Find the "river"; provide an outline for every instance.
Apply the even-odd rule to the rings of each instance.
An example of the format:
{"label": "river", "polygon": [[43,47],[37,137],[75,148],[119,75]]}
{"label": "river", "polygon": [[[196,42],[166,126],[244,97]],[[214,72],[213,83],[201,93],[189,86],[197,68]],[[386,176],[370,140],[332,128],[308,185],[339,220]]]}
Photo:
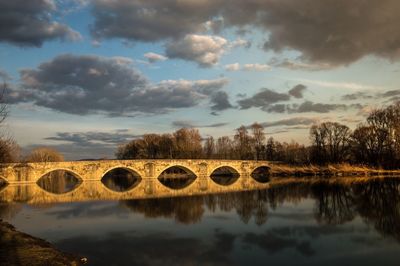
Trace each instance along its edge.
{"label": "river", "polygon": [[[45,183],[20,186],[8,186],[0,189],[0,217],[13,225],[19,230],[48,241],[61,250],[87,257],[90,265],[283,265],[397,265],[400,260],[400,178],[376,178],[362,182],[328,182],[324,179],[311,182],[290,182],[282,183],[270,181],[272,185],[266,188],[232,192],[170,197],[138,199],[114,198],[98,196],[94,199],[87,199],[72,193],[77,186],[71,185],[73,178],[66,178],[63,184],[55,183],[46,201],[36,188],[41,185],[40,191],[51,188]],[[107,181],[103,184],[115,189],[122,195],[124,186],[131,189],[136,180],[126,183]],[[67,201],[54,200],[58,194],[70,193]],[[15,190],[19,193],[19,198],[15,197]]]}

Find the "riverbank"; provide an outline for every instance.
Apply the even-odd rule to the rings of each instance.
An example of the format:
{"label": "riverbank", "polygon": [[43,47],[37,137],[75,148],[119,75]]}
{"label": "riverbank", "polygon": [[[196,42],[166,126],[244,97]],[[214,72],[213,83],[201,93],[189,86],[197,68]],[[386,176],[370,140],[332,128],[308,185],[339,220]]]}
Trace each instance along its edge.
{"label": "riverbank", "polygon": [[365,166],[361,166],[346,164],[335,164],[323,166],[309,165],[296,166],[296,165],[275,164],[271,167],[270,174],[273,176],[280,176],[285,177],[289,176],[302,177],[309,177],[313,176],[320,177],[333,177],[344,176],[348,177],[355,176],[373,176],[400,175],[400,170],[392,170],[378,169],[372,168]]}
{"label": "riverbank", "polygon": [[17,231],[13,226],[1,220],[0,221],[0,264],[5,265],[26,266],[24,265],[37,266],[49,265],[56,266],[69,266],[82,265],[82,259],[76,256],[62,252],[56,249],[48,242],[44,240],[30,236],[30,235]]}

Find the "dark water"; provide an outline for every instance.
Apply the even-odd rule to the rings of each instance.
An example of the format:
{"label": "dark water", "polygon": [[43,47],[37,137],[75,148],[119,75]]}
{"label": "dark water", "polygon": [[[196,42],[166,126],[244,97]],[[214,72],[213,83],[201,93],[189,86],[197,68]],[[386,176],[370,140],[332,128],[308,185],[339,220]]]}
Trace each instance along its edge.
{"label": "dark water", "polygon": [[[400,179],[386,179],[351,185],[329,185],[325,183],[278,185],[266,190],[197,196],[156,199],[78,202],[58,204],[32,205],[21,203],[0,203],[0,217],[15,225],[19,230],[47,240],[63,250],[87,257],[90,265],[399,265],[400,257]],[[129,188],[132,184],[125,179],[134,182],[134,178],[128,177],[112,185],[124,190],[124,184]]]}

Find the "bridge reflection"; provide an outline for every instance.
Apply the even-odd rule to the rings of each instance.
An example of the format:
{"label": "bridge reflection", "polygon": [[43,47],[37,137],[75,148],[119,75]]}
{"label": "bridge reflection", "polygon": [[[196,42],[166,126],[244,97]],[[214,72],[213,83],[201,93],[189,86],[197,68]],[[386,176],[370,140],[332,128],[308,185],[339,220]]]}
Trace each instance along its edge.
{"label": "bridge reflection", "polygon": [[[185,176],[175,177],[163,177],[163,183],[157,180],[150,179],[139,182],[136,177],[128,175],[128,180],[120,172],[117,179],[105,177],[102,181],[87,181],[75,183],[77,182],[68,175],[68,179],[52,178],[50,183],[49,179],[39,180],[38,184],[10,184],[3,187],[0,193],[0,202],[24,202],[32,204],[67,202],[97,200],[113,200],[136,199],[159,198],[198,195],[202,195],[214,193],[221,193],[241,191],[265,189],[269,187],[268,183],[260,183],[250,178],[244,179],[228,186],[215,183],[209,178],[196,178],[193,182],[192,177],[185,178]],[[73,190],[69,190],[72,186]],[[186,184],[189,180],[189,185]],[[53,177],[58,175],[51,175]]]}
{"label": "bridge reflection", "polygon": [[178,190],[170,190],[162,196],[156,194],[150,195],[145,192],[145,188],[139,185],[129,192],[116,192],[109,189],[101,182],[84,182],[74,191],[64,194],[57,195],[45,191],[38,186],[31,185],[19,186],[9,185],[0,192],[0,217],[15,214],[21,206],[14,202],[24,202],[30,204],[44,206],[43,203],[69,202],[91,200],[118,200],[118,204],[133,212],[142,214],[146,217],[152,218],[161,217],[173,219],[180,223],[190,224],[199,222],[207,210],[211,212],[222,211],[235,211],[243,222],[247,223],[252,220],[259,225],[265,224],[274,209],[285,203],[299,203],[305,199],[312,199],[314,203],[313,216],[309,219],[314,219],[320,224],[338,225],[347,223],[359,216],[370,224],[383,235],[393,237],[400,241],[400,180],[395,178],[387,178],[383,179],[373,179],[365,182],[345,183],[338,182],[333,183],[323,180],[285,182],[281,180],[272,180],[267,184],[249,183],[246,189],[239,188],[235,190],[228,186],[223,186],[211,183],[207,192],[195,185],[184,193]]}

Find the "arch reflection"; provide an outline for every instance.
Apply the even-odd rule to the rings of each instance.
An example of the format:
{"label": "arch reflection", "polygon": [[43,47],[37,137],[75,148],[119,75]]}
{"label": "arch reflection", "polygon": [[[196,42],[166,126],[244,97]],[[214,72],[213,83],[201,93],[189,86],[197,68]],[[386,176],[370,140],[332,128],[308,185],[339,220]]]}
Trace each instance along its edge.
{"label": "arch reflection", "polygon": [[46,191],[55,194],[62,194],[67,193],[73,190],[80,185],[80,180],[71,172],[64,170],[55,170],[48,173],[43,176],[37,181],[37,185]]}
{"label": "arch reflection", "polygon": [[224,166],[216,169],[211,173],[210,178],[216,183],[220,185],[226,186],[231,185],[236,182],[240,175],[234,168],[226,166]]}
{"label": "arch reflection", "polygon": [[193,172],[186,168],[181,166],[173,166],[163,171],[158,178],[159,181],[165,186],[172,189],[182,189],[189,186],[191,184],[195,181],[196,177],[196,176]]}
{"label": "arch reflection", "polygon": [[130,170],[123,168],[116,168],[109,171],[102,177],[101,182],[109,189],[118,192],[124,192],[130,190],[134,188],[141,182],[141,178],[139,174],[131,170]]}

